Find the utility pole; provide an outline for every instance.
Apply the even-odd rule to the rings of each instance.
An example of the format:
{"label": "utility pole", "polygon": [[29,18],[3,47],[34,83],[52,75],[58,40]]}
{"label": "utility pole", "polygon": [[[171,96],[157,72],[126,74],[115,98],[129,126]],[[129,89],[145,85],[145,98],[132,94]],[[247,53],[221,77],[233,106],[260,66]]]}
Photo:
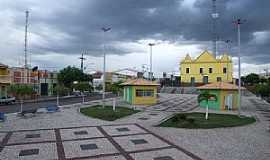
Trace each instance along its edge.
{"label": "utility pole", "polygon": [[105,91],[106,87],[105,89],[106,83],[106,59],[105,44],[105,33],[111,30],[111,28],[107,28],[103,27],[101,28],[103,32],[103,89],[102,102],[103,109],[105,106],[105,93],[106,89]]}
{"label": "utility pole", "polygon": [[217,53],[217,19],[219,18],[219,14],[217,13],[216,4],[216,0],[212,0],[212,22],[213,32],[212,30],[213,36],[213,40],[212,38],[213,44],[213,55],[216,59]]}
{"label": "utility pole", "polygon": [[150,46],[150,67],[149,80],[151,80],[152,82],[153,78],[152,67],[152,47],[156,44],[152,43],[147,44]]}
{"label": "utility pole", "polygon": [[241,111],[241,38],[240,31],[241,23],[242,25],[245,21],[246,20],[241,20],[240,18],[235,21],[233,23],[237,25],[238,45],[238,102],[239,100],[238,109],[238,114],[240,117]]}
{"label": "utility pole", "polygon": [[84,60],[86,60],[86,58],[84,58],[84,54],[83,51],[81,57],[78,58],[81,60],[81,70],[83,73],[84,69]]}
{"label": "utility pole", "polygon": [[27,47],[28,41],[27,35],[28,33],[28,23],[29,11],[24,12],[26,13],[25,28],[25,37],[24,52],[24,62],[25,60],[24,65],[24,82],[27,83],[28,79],[28,69],[27,54],[27,49],[28,45]]}

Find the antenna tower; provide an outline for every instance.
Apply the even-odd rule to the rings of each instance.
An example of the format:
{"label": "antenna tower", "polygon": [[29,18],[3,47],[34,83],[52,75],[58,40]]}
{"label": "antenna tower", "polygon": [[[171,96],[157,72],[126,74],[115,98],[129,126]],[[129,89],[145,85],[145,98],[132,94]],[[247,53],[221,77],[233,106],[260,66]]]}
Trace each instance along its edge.
{"label": "antenna tower", "polygon": [[213,36],[213,40],[212,38],[213,44],[213,54],[215,58],[217,55],[217,19],[219,18],[219,14],[217,12],[216,5],[216,1],[218,0],[212,0],[212,22],[213,32],[212,30]]}

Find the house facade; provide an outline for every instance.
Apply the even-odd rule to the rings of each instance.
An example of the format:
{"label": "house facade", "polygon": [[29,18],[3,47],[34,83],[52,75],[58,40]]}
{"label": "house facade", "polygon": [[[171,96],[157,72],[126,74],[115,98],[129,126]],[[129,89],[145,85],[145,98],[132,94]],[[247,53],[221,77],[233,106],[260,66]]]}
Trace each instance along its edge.
{"label": "house facade", "polygon": [[10,78],[8,66],[0,63],[0,98],[2,97],[6,97],[7,95],[7,88],[11,83],[11,78]]}
{"label": "house facade", "polygon": [[[235,110],[238,108],[239,98],[238,90],[238,86],[237,86],[233,84],[222,82],[214,82],[216,83],[207,84],[196,88],[200,90],[200,92],[208,92],[217,96],[217,101],[211,101],[211,99],[208,103],[209,107],[209,109],[218,110]],[[205,108],[207,104],[205,101],[201,101],[199,105],[204,108]],[[242,90],[245,88],[241,88]]]}
{"label": "house facade", "polygon": [[123,92],[123,99],[130,104],[137,105],[145,105],[156,104],[157,102],[157,88],[159,85],[159,84],[153,81],[150,81],[140,78],[136,79],[133,79],[129,80],[124,83],[120,84],[124,87]]}
{"label": "house facade", "polygon": [[180,65],[181,83],[191,86],[200,85],[209,83],[220,82],[226,82],[231,83],[233,80],[233,66],[231,57],[226,54],[224,54],[219,58],[215,58],[212,54],[205,50],[202,54],[195,59],[193,59],[187,54],[184,60],[180,61]]}

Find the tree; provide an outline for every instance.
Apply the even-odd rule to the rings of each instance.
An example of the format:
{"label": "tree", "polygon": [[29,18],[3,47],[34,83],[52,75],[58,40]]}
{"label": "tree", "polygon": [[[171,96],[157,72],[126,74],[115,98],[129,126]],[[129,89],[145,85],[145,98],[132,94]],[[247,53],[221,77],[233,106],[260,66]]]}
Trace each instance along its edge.
{"label": "tree", "polygon": [[255,87],[255,89],[256,95],[260,95],[262,97],[269,97],[270,95],[270,83],[266,83],[268,84],[257,84]]}
{"label": "tree", "polygon": [[23,110],[23,101],[25,98],[25,96],[33,94],[34,92],[33,86],[28,84],[13,84],[9,86],[8,91],[8,92],[12,94],[20,99],[21,107],[21,113]]}
{"label": "tree", "polygon": [[79,90],[81,92],[87,91],[90,92],[94,89],[93,88],[89,83],[90,82],[78,82],[77,84],[73,84],[73,86],[75,90]]}
{"label": "tree", "polygon": [[119,85],[124,82],[120,81],[119,81],[114,83],[111,85],[111,90],[114,94],[118,94],[120,91],[121,93],[121,91],[123,87],[124,86]]}
{"label": "tree", "polygon": [[260,82],[260,78],[258,74],[252,73],[246,76],[242,77],[241,76],[241,80],[244,81],[242,82],[248,85],[252,85],[256,84]]}
{"label": "tree", "polygon": [[83,73],[81,70],[75,67],[74,67],[69,66],[61,70],[60,71],[58,75],[58,82],[62,84],[66,87],[71,89],[73,85],[74,81],[81,82],[91,82],[92,80],[92,76],[88,74]]}
{"label": "tree", "polygon": [[85,97],[84,92],[86,91],[90,92],[94,89],[93,88],[89,83],[90,82],[79,82],[73,85],[73,86],[75,90],[79,90],[82,94],[83,92],[82,97],[82,103],[84,103],[84,95]]}
{"label": "tree", "polygon": [[94,88],[97,89],[95,90],[101,91],[103,88],[102,84],[100,84]]}
{"label": "tree", "polygon": [[208,117],[208,109],[209,103],[208,105],[209,100],[213,101],[217,101],[217,96],[214,94],[210,94],[209,92],[205,91],[201,93],[198,97],[198,101],[199,103],[203,101],[206,101],[206,111],[205,118],[207,121]]}
{"label": "tree", "polygon": [[59,83],[59,84],[52,88],[52,90],[53,94],[57,96],[56,99],[57,97],[57,103],[56,101],[58,107],[59,105],[59,96],[67,95],[70,91],[70,89],[66,87],[62,84]]}
{"label": "tree", "polygon": [[56,85],[52,90],[53,90],[53,94],[56,95],[63,96],[68,94],[71,90],[63,85],[63,84],[60,83]]}

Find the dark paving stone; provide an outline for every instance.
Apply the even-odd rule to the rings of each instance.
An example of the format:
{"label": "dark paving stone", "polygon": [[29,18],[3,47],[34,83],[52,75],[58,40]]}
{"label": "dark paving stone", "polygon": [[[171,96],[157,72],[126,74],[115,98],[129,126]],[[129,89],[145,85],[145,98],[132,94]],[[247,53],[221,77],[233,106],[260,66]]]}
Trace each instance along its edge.
{"label": "dark paving stone", "polygon": [[40,138],[40,134],[26,134],[25,138]]}
{"label": "dark paving stone", "polygon": [[116,128],[117,131],[122,132],[131,131],[126,127],[122,128]]}
{"label": "dark paving stone", "polygon": [[150,118],[140,117],[142,118],[137,118],[140,120],[148,120]]}
{"label": "dark paving stone", "polygon": [[174,160],[172,157],[168,156],[164,156],[162,157],[157,157],[152,160]]}
{"label": "dark paving stone", "polygon": [[155,113],[150,113],[149,115],[154,116],[159,115]]}
{"label": "dark paving stone", "polygon": [[77,135],[84,135],[88,134],[88,132],[84,130],[85,131],[75,131],[74,134]]}
{"label": "dark paving stone", "polygon": [[130,141],[136,145],[140,144],[144,144],[148,143],[146,140],[142,139],[135,139]]}
{"label": "dark paving stone", "polygon": [[82,144],[84,145],[80,145],[81,150],[91,150],[98,149],[97,145],[95,144]]}
{"label": "dark paving stone", "polygon": [[270,113],[270,110],[262,110],[260,111]]}
{"label": "dark paving stone", "polygon": [[21,150],[19,154],[19,156],[24,156],[35,155],[39,154],[39,149],[29,149],[25,150]]}

